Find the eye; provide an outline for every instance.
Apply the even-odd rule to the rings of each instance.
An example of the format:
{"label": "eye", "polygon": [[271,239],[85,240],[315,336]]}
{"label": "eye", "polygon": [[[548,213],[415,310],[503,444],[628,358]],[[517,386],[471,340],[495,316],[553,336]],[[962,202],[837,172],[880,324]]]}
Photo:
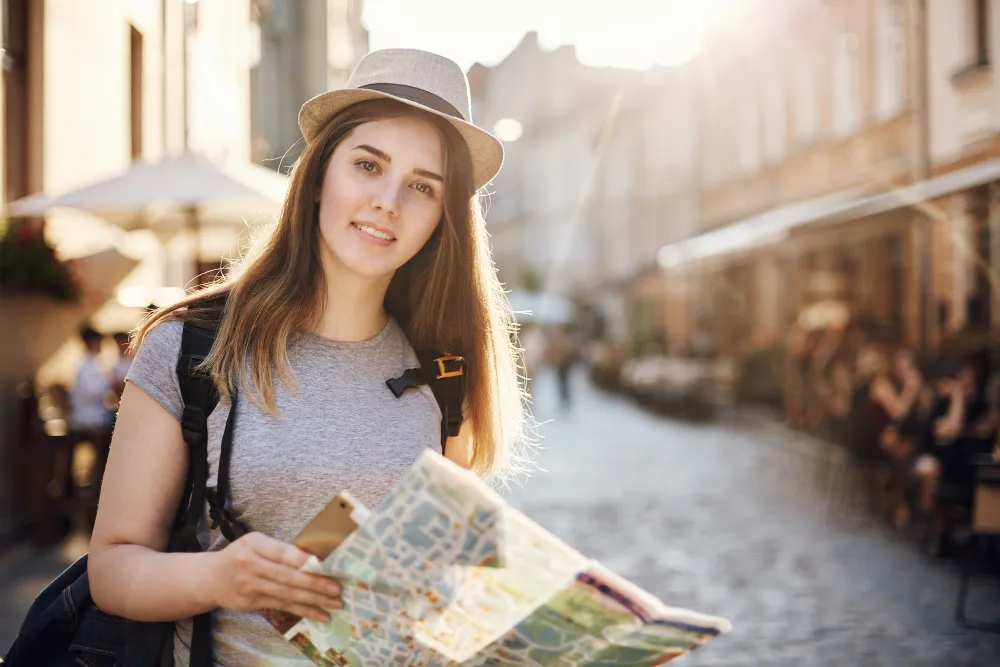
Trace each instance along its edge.
{"label": "eye", "polygon": [[417,182],[413,187],[419,192],[428,196],[434,196],[435,190],[431,185],[421,182]]}
{"label": "eye", "polygon": [[371,173],[378,173],[378,166],[374,161],[363,159],[356,162],[355,165],[360,169],[366,172]]}

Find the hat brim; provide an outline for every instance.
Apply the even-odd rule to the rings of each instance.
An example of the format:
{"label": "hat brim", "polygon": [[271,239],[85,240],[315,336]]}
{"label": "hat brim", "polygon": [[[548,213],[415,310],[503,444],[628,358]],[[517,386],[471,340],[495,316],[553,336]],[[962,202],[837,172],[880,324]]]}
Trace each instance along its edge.
{"label": "hat brim", "polygon": [[474,189],[478,191],[490,182],[496,175],[502,166],[504,152],[502,144],[496,137],[476,126],[463,120],[405,98],[373,90],[353,88],[330,91],[310,99],[301,107],[298,117],[299,126],[307,144],[313,140],[330,119],[342,110],[359,102],[374,99],[391,99],[440,117],[450,122],[464,139],[469,149],[473,167],[473,177]]}

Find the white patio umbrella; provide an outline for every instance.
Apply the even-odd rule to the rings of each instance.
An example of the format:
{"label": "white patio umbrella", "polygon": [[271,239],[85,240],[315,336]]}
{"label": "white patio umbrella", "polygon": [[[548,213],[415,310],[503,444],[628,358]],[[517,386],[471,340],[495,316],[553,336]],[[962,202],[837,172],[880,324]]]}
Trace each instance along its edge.
{"label": "white patio umbrella", "polygon": [[63,194],[51,196],[36,194],[11,202],[5,211],[9,217],[27,217],[43,215],[54,209],[67,208],[79,209],[98,216],[126,230],[171,224],[192,226],[241,224],[274,219],[280,209],[287,187],[288,177],[249,162],[236,165],[219,165],[193,153],[188,152],[178,156],[167,157],[155,163],[137,162],[120,174]]}
{"label": "white patio umbrella", "polygon": [[137,162],[120,174],[63,194],[52,196],[37,194],[10,202],[6,214],[12,217],[39,216],[61,208],[78,209],[97,216],[125,230],[148,228],[161,233],[187,228],[193,244],[191,260],[196,267],[201,258],[201,231],[204,226],[240,226],[273,221],[280,210],[288,184],[288,177],[252,163],[220,165],[190,151],[177,156],[171,156],[154,163]]}

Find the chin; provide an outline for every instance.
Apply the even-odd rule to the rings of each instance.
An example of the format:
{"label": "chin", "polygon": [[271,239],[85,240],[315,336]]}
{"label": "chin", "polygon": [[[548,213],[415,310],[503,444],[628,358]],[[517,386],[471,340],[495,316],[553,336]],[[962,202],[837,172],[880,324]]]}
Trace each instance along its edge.
{"label": "chin", "polygon": [[351,273],[359,277],[370,279],[377,279],[392,275],[400,267],[395,261],[385,261],[390,258],[383,257],[375,258],[361,254],[344,257],[341,260],[341,264]]}

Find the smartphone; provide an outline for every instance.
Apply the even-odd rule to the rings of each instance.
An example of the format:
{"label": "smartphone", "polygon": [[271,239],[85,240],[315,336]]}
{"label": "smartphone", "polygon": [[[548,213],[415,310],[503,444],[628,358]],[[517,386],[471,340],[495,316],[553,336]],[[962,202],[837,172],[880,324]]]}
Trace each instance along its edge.
{"label": "smartphone", "polygon": [[[368,510],[347,492],[341,492],[315,517],[298,533],[293,542],[298,548],[323,560],[350,535],[355,528],[367,518]],[[301,617],[287,612],[274,609],[265,609],[260,612],[280,633],[285,634],[300,621]]]}
{"label": "smartphone", "polygon": [[298,548],[323,560],[350,535],[364,519],[367,509],[347,492],[341,492],[297,534],[293,541]]}

